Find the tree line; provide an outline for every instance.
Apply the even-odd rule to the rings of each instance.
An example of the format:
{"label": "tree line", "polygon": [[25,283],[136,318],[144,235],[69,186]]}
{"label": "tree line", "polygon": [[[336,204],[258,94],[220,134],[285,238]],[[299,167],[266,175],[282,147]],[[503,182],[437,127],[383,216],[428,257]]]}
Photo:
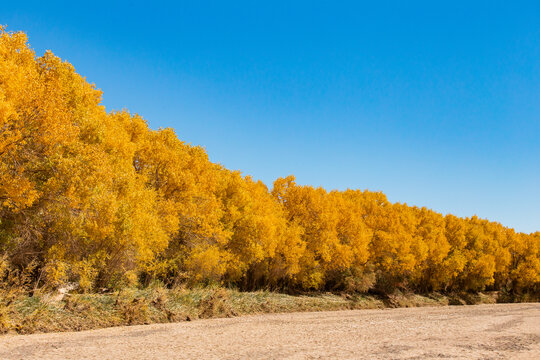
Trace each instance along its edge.
{"label": "tree line", "polygon": [[118,288],[159,280],[169,285],[221,283],[242,289],[384,291],[402,287],[419,291],[478,291],[487,289],[526,292],[540,291],[540,232],[525,234],[478,217],[462,218],[404,204],[390,203],[383,193],[357,190],[333,191],[297,184],[293,176],[277,179],[271,189],[261,182],[211,162],[203,148],[182,142],[171,128],[152,130],[140,116],[121,111],[107,113],[101,103],[101,92],[74,71],[73,66],[48,52],[39,57],[28,47],[26,34],[8,32],[2,26],[0,38],[0,265],[14,269],[32,269],[32,280],[39,286],[57,287],[67,282],[77,282],[83,291],[92,291],[101,287]]}

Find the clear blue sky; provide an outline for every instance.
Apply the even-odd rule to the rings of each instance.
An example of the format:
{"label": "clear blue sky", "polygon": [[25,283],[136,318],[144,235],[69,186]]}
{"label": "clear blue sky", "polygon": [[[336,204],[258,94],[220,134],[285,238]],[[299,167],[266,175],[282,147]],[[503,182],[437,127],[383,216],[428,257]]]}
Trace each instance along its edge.
{"label": "clear blue sky", "polygon": [[182,140],[205,146],[212,160],[270,183],[277,177],[295,173],[298,183],[320,185],[328,189],[358,188],[384,191],[391,201],[429,207],[443,213],[487,218],[526,232],[540,230],[540,1],[420,1],[341,2],[335,1],[257,1],[101,2],[8,1],[0,7],[0,22],[8,25],[10,30],[24,30],[39,55],[47,48],[76,66],[77,71],[104,91],[104,103],[108,110],[126,108],[145,117],[153,128],[173,127]]}

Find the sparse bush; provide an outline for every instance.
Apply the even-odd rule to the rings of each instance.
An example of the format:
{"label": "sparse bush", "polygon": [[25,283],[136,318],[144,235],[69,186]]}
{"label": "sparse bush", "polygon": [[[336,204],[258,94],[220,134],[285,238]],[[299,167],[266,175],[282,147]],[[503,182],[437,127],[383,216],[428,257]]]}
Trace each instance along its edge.
{"label": "sparse bush", "polygon": [[205,297],[200,301],[199,308],[199,317],[202,318],[223,317],[227,317],[236,316],[237,314],[231,306],[229,294],[227,290],[223,288],[218,288],[213,290]]}

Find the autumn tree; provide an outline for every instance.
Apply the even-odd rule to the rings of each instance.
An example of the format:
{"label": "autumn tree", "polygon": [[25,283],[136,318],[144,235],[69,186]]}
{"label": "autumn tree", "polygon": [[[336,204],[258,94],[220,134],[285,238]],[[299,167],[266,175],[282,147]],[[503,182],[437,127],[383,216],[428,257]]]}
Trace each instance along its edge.
{"label": "autumn tree", "polygon": [[29,48],[25,33],[8,33],[3,26],[0,30],[0,257],[7,258],[13,268],[31,268],[36,286],[57,287],[68,281],[76,281],[84,292],[100,287],[118,287],[144,284],[156,278],[171,286],[181,283],[189,285],[216,283],[251,289],[259,288],[351,291],[362,292],[370,290],[390,292],[397,288],[419,291],[479,291],[489,289],[520,293],[540,291],[540,233],[525,234],[478,217],[462,218],[389,201],[383,193],[357,190],[328,191],[323,188],[297,184],[294,176],[276,179],[271,190],[262,182],[212,162],[203,148],[181,141],[172,128],[152,130],[143,118],[126,110],[107,113],[101,103],[101,92],[74,71],[73,66],[48,52],[39,57]]}

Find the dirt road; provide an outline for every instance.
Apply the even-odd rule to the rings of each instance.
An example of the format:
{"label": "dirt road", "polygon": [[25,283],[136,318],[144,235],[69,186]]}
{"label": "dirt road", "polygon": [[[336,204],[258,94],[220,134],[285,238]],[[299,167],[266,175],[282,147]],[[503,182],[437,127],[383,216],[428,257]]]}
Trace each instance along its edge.
{"label": "dirt road", "polygon": [[75,333],[59,333],[22,336],[11,335],[0,337],[0,359],[430,359],[434,358],[461,359],[540,359],[540,304],[499,304],[457,307],[417,308],[261,315],[226,319],[215,319],[181,323],[113,328]]}

